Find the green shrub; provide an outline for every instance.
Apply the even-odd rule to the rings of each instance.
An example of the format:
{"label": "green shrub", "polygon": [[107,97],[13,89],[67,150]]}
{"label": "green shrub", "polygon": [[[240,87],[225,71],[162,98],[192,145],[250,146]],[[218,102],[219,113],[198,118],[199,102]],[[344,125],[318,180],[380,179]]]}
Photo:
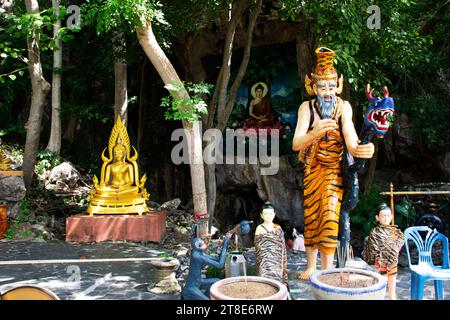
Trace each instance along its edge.
{"label": "green shrub", "polygon": [[61,159],[59,155],[53,152],[46,150],[42,150],[37,153],[37,162],[35,166],[35,172],[40,175],[42,175],[46,170],[50,170],[54,167],[60,164],[61,164]]}
{"label": "green shrub", "polygon": [[361,197],[356,208],[350,212],[350,218],[352,224],[360,226],[365,235],[368,235],[370,231],[375,225],[375,213],[378,209],[379,205],[385,201],[380,194],[380,190],[378,186],[374,186],[365,192]]}
{"label": "green shrub", "polygon": [[206,277],[209,278],[218,278],[222,279],[225,278],[225,268],[220,269],[211,266],[207,266],[206,269]]}
{"label": "green shrub", "polygon": [[416,213],[415,209],[411,201],[407,198],[403,198],[399,203],[394,205],[394,223],[402,230],[404,230],[409,227],[412,226]]}

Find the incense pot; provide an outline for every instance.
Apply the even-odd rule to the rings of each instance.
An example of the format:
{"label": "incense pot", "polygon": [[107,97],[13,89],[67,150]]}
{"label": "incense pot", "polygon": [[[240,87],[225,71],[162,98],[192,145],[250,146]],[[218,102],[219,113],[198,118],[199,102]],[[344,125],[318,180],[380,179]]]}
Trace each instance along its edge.
{"label": "incense pot", "polygon": [[[223,279],[213,284],[210,289],[210,294],[211,300],[288,300],[288,292],[286,287],[282,282],[267,278],[255,276],[241,276],[239,277],[232,277]],[[225,287],[229,285],[235,286],[236,296],[229,294],[224,294]],[[266,287],[267,291],[274,293],[267,296],[260,296],[263,287]],[[258,286],[258,291],[254,290],[254,286]],[[247,298],[242,297],[243,290]]]}
{"label": "incense pot", "polygon": [[387,282],[384,276],[381,275],[372,271],[352,268],[339,268],[335,269],[317,271],[310,276],[310,278],[312,291],[316,300],[384,300]]}

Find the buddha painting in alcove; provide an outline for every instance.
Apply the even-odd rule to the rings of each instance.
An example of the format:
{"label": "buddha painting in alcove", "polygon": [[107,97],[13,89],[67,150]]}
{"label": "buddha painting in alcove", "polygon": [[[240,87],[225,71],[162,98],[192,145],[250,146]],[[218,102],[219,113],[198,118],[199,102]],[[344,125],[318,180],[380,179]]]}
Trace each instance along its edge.
{"label": "buddha painting in alcove", "polygon": [[243,127],[244,130],[251,129],[255,129],[258,133],[258,129],[281,129],[281,126],[278,120],[273,107],[269,89],[266,83],[262,82],[257,82],[250,88],[251,99],[248,105],[247,111],[248,115],[244,122]]}

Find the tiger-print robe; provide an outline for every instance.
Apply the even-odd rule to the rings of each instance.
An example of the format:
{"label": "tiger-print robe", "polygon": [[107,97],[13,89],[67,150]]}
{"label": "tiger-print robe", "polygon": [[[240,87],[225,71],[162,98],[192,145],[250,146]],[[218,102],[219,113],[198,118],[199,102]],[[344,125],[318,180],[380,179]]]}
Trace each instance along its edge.
{"label": "tiger-print robe", "polygon": [[[309,248],[318,249],[323,253],[328,254],[334,254],[336,248],[338,235],[340,211],[344,188],[343,186],[342,169],[343,152],[344,152],[343,138],[341,130],[332,130],[327,132],[328,141],[324,137],[312,148],[311,161],[309,166],[305,167],[304,178],[304,231],[305,247]],[[343,105],[343,100],[339,98],[337,101],[333,118],[338,122],[338,119],[342,113]]]}
{"label": "tiger-print robe", "polygon": [[401,230],[396,225],[383,225],[379,224],[378,226],[372,229],[366,242],[362,254],[362,258],[369,264],[373,264],[377,261],[379,265],[384,268],[398,265],[398,259],[399,253],[404,244],[404,236]]}
{"label": "tiger-print robe", "polygon": [[288,285],[287,262],[287,253],[285,243],[284,233],[281,227],[275,224],[273,231],[264,233],[259,234],[254,236],[254,241],[256,257],[256,275],[276,280]]}

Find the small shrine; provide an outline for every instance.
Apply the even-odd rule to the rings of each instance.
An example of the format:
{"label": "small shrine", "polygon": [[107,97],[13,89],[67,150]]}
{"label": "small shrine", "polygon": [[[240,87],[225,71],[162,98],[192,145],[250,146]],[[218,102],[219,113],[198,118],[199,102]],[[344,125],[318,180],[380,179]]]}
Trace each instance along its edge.
{"label": "small shrine", "polygon": [[[135,148],[131,146],[129,137],[126,128],[123,124],[119,116],[109,138],[109,142],[108,147],[104,149],[101,157],[103,161],[101,172],[100,181],[94,175],[94,188],[91,193],[90,202],[87,211],[90,215],[99,214],[128,214],[137,213],[140,215],[145,212],[149,211],[145,202],[150,197],[144,186],[147,178],[145,174],[139,180],[139,173],[137,161],[138,154]],[[133,149],[135,155],[131,156],[131,148]],[[107,148],[109,156],[104,156]]]}
{"label": "small shrine", "polygon": [[146,174],[140,177],[137,163],[138,155],[136,149],[132,146],[125,126],[118,116],[109,138],[108,147],[103,150],[101,157],[103,161],[99,180],[95,175],[93,179],[93,189],[91,190],[89,204],[87,210],[88,215],[78,215],[68,218],[66,222],[66,242],[98,242],[112,240],[143,241],[160,242],[166,230],[166,212],[162,210],[150,210],[146,205],[149,195],[145,187]]}

